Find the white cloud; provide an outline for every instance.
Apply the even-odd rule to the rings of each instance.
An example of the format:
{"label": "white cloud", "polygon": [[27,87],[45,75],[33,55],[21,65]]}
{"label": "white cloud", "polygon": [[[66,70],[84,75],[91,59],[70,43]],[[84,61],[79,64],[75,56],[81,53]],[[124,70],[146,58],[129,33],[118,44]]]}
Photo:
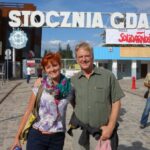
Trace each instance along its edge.
{"label": "white cloud", "polygon": [[70,44],[71,48],[75,46],[74,45],[76,44],[76,41],[72,40],[63,41],[61,40],[52,40],[48,41],[43,41],[42,45],[42,49],[44,50],[47,49],[48,50],[57,51],[59,47],[59,43],[61,45],[62,49],[65,48],[66,48],[66,46],[69,42],[69,46]]}
{"label": "white cloud", "polygon": [[150,12],[149,8],[150,10],[150,0],[129,0],[131,1],[127,0],[126,0],[126,4],[127,2],[130,6],[131,5],[137,9],[137,11],[142,12],[140,11],[145,12]]}

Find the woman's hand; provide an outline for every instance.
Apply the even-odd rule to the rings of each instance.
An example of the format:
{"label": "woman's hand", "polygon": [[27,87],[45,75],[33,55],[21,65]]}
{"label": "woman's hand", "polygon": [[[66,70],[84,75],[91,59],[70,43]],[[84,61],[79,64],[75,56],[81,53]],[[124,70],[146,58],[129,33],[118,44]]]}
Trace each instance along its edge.
{"label": "woman's hand", "polygon": [[10,150],[14,150],[16,146],[20,147],[21,149],[22,147],[20,143],[19,139],[15,139],[12,146],[11,146]]}

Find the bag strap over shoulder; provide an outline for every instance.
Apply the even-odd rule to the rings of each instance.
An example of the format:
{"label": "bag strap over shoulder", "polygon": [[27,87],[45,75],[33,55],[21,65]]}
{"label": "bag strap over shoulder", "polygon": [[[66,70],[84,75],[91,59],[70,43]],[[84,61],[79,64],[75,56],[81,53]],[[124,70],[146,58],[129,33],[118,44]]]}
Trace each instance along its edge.
{"label": "bag strap over shoulder", "polygon": [[41,84],[38,90],[37,96],[36,97],[35,104],[33,109],[33,113],[36,117],[38,120],[39,116],[38,112],[39,108],[39,105],[41,97],[43,90],[43,88]]}

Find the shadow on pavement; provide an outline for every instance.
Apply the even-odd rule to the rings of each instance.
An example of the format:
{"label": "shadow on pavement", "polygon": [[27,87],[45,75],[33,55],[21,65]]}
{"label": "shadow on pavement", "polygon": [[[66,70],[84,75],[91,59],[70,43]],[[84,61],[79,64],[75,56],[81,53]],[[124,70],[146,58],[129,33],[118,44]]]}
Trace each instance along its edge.
{"label": "shadow on pavement", "polygon": [[146,126],[147,127],[149,127],[150,126],[150,122],[148,122]]}
{"label": "shadow on pavement", "polygon": [[143,147],[143,143],[139,141],[135,141],[137,142],[133,142],[132,145],[133,146],[119,145],[118,150],[150,150],[148,149]]}
{"label": "shadow on pavement", "polygon": [[121,108],[120,113],[120,115],[118,121],[121,122],[124,120],[120,117],[123,116],[124,116],[126,112],[127,112],[125,108]]}

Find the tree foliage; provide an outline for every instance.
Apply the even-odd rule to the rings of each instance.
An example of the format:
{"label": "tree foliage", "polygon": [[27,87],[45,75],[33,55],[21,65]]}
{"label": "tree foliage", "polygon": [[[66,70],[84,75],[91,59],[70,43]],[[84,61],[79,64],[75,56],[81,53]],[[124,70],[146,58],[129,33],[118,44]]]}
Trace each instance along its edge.
{"label": "tree foliage", "polygon": [[47,48],[44,52],[44,57],[47,53],[51,52],[51,50],[47,50]]}
{"label": "tree foliage", "polygon": [[[66,48],[62,48],[61,44],[59,44],[58,49],[58,50],[61,55],[62,59],[68,59],[66,58],[71,59],[73,58],[73,52],[69,44],[66,45]],[[46,49],[44,52],[44,57],[48,52],[52,52],[51,51],[50,49]]]}
{"label": "tree foliage", "polygon": [[73,53],[69,44],[68,43],[65,49],[62,49],[61,45],[59,43],[59,51],[63,59],[66,58],[66,59],[69,58],[69,59],[73,58]]}

